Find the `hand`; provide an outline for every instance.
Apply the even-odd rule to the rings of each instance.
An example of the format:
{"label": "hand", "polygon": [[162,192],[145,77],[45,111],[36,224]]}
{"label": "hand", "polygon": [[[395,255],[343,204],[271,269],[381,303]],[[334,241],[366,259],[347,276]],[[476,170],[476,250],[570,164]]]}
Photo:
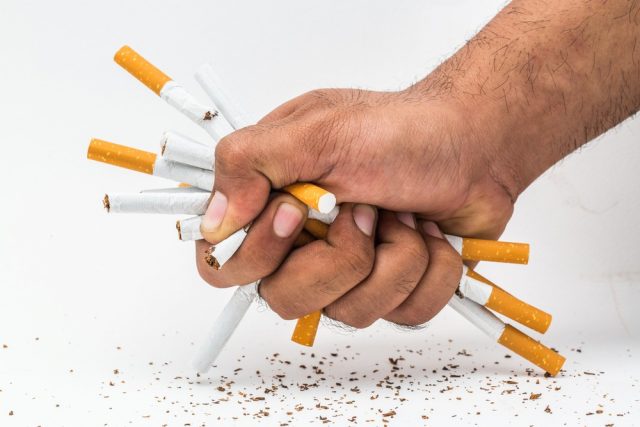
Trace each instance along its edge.
{"label": "hand", "polygon": [[[221,271],[214,270],[202,261],[208,242],[197,243],[198,268],[202,276],[215,287],[243,284],[263,278],[260,293],[274,310],[285,318],[296,318],[322,308],[329,316],[353,326],[364,327],[381,317],[406,325],[424,324],[444,306],[456,288],[461,274],[461,259],[442,237],[434,221],[447,233],[497,239],[512,214],[513,197],[497,179],[494,167],[490,133],[471,121],[460,103],[434,99],[411,90],[395,93],[384,93],[353,90],[326,90],[312,92],[288,102],[271,113],[257,125],[240,130],[221,141],[216,152],[216,191],[203,222],[203,232],[209,242],[214,243],[253,221],[247,240]],[[269,201],[270,190],[303,181],[313,182],[335,193],[342,206],[340,216],[330,228],[326,243],[318,241],[289,253],[306,217],[306,208],[290,195],[280,195]],[[412,215],[402,214],[399,218],[389,211],[417,213],[418,229]],[[378,215],[371,205],[383,208]]]}

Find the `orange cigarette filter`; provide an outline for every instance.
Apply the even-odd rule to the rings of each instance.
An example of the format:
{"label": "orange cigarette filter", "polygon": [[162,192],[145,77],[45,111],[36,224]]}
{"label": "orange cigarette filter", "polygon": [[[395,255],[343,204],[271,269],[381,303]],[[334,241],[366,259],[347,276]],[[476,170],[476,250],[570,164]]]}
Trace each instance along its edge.
{"label": "orange cigarette filter", "polygon": [[326,239],[328,231],[328,225],[318,220],[312,219],[307,219],[304,225],[304,229],[317,239]]}
{"label": "orange cigarette filter", "polygon": [[314,184],[308,183],[297,183],[284,187],[284,190],[300,200],[308,206],[313,208],[323,213],[326,213],[335,207],[335,197],[333,194]]}
{"label": "orange cigarette filter", "polygon": [[125,45],[117,51],[114,57],[115,62],[131,74],[142,83],[158,95],[166,83],[172,79],[161,71],[131,48]]}
{"label": "orange cigarette filter", "polygon": [[94,160],[125,168],[149,174],[153,174],[154,166],[157,157],[156,154],[117,144],[94,138],[90,143],[87,155],[88,159]]}
{"label": "orange cigarette filter", "polygon": [[488,308],[538,332],[545,333],[548,329],[552,321],[552,315],[517,298],[510,294],[488,279],[473,270],[469,269],[466,275],[489,285],[493,288],[490,297],[484,305]]}
{"label": "orange cigarette filter", "polygon": [[291,340],[299,344],[311,347],[314,343],[318,328],[321,317],[321,311],[317,311],[304,316],[297,321]]}
{"label": "orange cigarette filter", "polygon": [[560,371],[566,359],[561,355],[528,336],[510,325],[506,325],[504,330],[498,341],[498,343],[506,347],[547,372],[553,376],[557,375]]}
{"label": "orange cigarette filter", "polygon": [[461,255],[464,260],[477,261],[486,261],[510,263],[523,264],[527,264],[529,259],[529,244],[477,239],[468,238],[464,238],[462,244],[462,250]]}

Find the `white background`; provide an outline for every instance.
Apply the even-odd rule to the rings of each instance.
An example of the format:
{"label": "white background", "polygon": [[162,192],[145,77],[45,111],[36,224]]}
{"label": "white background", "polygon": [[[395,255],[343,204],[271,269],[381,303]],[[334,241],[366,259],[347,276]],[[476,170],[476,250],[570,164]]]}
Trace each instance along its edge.
{"label": "white background", "polygon": [[[382,414],[395,409],[390,425],[494,424],[551,425],[640,425],[640,292],[639,243],[640,185],[640,120],[630,120],[553,168],[523,194],[504,239],[531,242],[533,251],[530,266],[483,265],[480,271],[520,296],[554,314],[554,323],[543,340],[569,357],[563,373],[556,379],[546,379],[536,370],[527,377],[524,363],[506,353],[447,309],[423,331],[401,332],[383,323],[355,334],[324,327],[319,334],[314,357],[289,341],[292,325],[267,310],[252,309],[209,376],[195,379],[190,364],[194,349],[231,293],[207,287],[195,273],[192,245],[178,242],[171,217],[106,215],[100,206],[103,193],[166,186],[169,182],[85,160],[87,143],[92,136],[156,151],[162,130],[173,128],[203,139],[207,136],[111,62],[115,50],[128,43],[204,100],[191,74],[201,62],[211,62],[241,105],[256,119],[285,100],[309,89],[329,86],[398,89],[420,78],[459,47],[500,9],[502,1],[249,1],[139,2],[31,1],[1,0],[0,5],[0,291],[0,426],[241,425],[319,424],[326,415],[337,425],[355,425],[347,419],[355,415],[359,425],[382,425]],[[388,358],[400,356],[404,382],[399,396],[375,385],[391,372]],[[327,356],[319,387],[302,392],[295,384],[307,382],[308,367]],[[230,401],[211,405],[227,393],[216,390],[226,377],[234,379]],[[277,383],[279,373],[290,387],[265,396],[263,389]],[[243,403],[242,391],[267,398]],[[277,352],[292,365],[266,359]],[[260,419],[252,415],[263,409],[271,414]],[[538,400],[528,400],[530,393],[543,393]],[[443,372],[446,363],[460,366]],[[464,348],[472,357],[457,355]]]}

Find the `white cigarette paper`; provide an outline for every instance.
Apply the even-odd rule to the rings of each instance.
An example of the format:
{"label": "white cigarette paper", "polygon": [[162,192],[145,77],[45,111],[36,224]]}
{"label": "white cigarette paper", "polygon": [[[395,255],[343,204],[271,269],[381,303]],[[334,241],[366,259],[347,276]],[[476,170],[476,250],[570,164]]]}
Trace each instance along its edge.
{"label": "white cigarette paper", "polygon": [[154,164],[153,171],[153,175],[173,180],[173,181],[186,183],[201,189],[210,191],[213,189],[214,179],[214,174],[210,171],[176,162],[170,161],[162,157],[158,156]]}
{"label": "white cigarette paper", "polygon": [[202,144],[197,141],[179,133],[172,131],[166,131],[161,140],[161,155],[165,159],[197,167],[206,170],[213,170],[215,149],[213,146]]}
{"label": "white cigarette paper", "polygon": [[501,320],[487,309],[479,304],[467,298],[461,298],[454,294],[453,296],[447,304],[481,330],[495,341],[499,339],[506,326]]}
{"label": "white cigarette paper", "polygon": [[221,80],[209,64],[205,64],[198,68],[195,74],[195,78],[200,85],[211,100],[219,109],[234,129],[239,129],[247,126],[251,123],[247,118],[245,113],[235,104],[222,88]]}
{"label": "white cigarette paper", "polygon": [[113,213],[141,213],[164,214],[182,214],[195,215],[202,214],[206,209],[210,194],[205,192],[181,192],[177,193],[138,193],[128,194],[114,193],[105,195],[103,203],[108,212]]}
{"label": "white cigarette paper", "polygon": [[459,287],[459,291],[466,297],[484,306],[488,301],[493,290],[493,287],[485,283],[479,281],[471,277],[467,276],[468,268],[469,267],[463,266],[463,273]]}
{"label": "white cigarette paper", "polygon": [[257,295],[257,283],[238,287],[214,323],[211,329],[192,364],[198,373],[206,373],[214,362],[246,313],[251,304]]}
{"label": "white cigarette paper", "polygon": [[196,187],[169,187],[167,188],[146,189],[140,191],[141,194],[156,193],[170,194],[173,193],[177,194],[182,193],[205,193],[210,195],[210,192]]}
{"label": "white cigarette paper", "polygon": [[232,132],[233,129],[226,119],[220,115],[215,106],[209,107],[202,104],[192,95],[181,86],[172,80],[165,83],[160,92],[160,97],[187,117],[207,131],[216,143],[225,136]]}

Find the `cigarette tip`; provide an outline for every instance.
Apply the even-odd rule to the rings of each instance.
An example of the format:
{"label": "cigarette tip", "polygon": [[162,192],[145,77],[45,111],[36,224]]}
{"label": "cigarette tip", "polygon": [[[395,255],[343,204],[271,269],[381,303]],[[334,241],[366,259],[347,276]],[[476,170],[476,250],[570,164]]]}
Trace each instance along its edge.
{"label": "cigarette tip", "polygon": [[181,240],[182,240],[181,227],[179,219],[177,222],[176,220],[176,228],[178,232],[179,238]]}
{"label": "cigarette tip", "polygon": [[110,210],[110,202],[108,194],[105,194],[102,203],[103,201],[103,206],[107,211],[108,213]]}

